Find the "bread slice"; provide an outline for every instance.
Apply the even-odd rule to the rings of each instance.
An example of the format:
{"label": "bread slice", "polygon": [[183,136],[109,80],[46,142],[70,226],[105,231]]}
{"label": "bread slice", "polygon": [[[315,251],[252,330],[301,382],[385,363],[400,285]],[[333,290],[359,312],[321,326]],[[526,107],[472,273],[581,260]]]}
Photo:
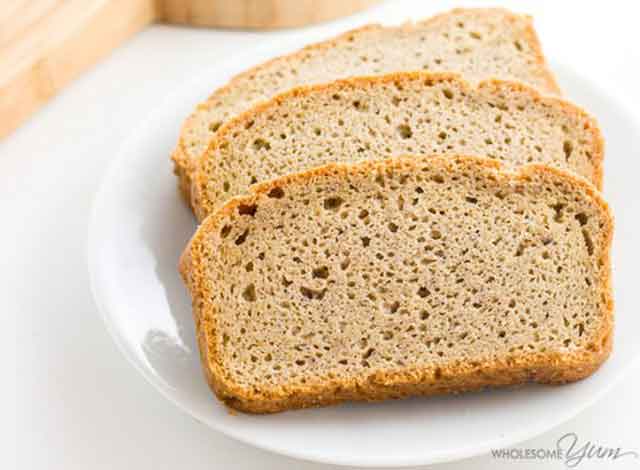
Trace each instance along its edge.
{"label": "bread slice", "polygon": [[184,123],[179,141],[173,155],[175,170],[184,195],[189,198],[191,172],[216,130],[232,117],[260,102],[296,86],[326,82],[351,76],[380,74],[408,70],[454,71],[463,74],[468,80],[477,81],[493,77],[508,78],[528,83],[547,93],[559,93],[559,89],[546,64],[530,17],[511,13],[502,9],[457,9],[416,24],[408,24],[398,27],[384,28],[378,25],[371,25],[349,32],[327,41],[309,46],[295,53],[277,58],[253,68],[235,77],[225,86],[214,92],[205,103],[201,104]]}
{"label": "bread slice", "polygon": [[488,156],[502,161],[510,168],[533,162],[544,163],[577,173],[601,187],[603,143],[597,122],[578,107],[554,97],[543,97],[534,89],[519,83],[491,80],[473,86],[455,75],[412,72],[373,77],[363,77],[295,89],[257,106],[232,120],[219,131],[199,163],[193,186],[193,207],[200,221],[232,197],[244,193],[250,185],[294,172],[302,171],[334,161],[350,162],[388,158],[396,155],[458,153]]}
{"label": "bread slice", "polygon": [[527,165],[514,172],[505,171],[495,160],[467,157],[404,158],[350,165],[332,164],[251,187],[250,195],[234,198],[201,225],[181,258],[181,272],[191,293],[204,372],[215,394],[229,406],[248,412],[261,413],[324,405],[346,400],[372,400],[468,390],[526,382],[560,383],[578,380],[594,372],[610,353],[613,321],[609,254],[613,225],[607,205],[591,184],[566,172],[541,165]]}

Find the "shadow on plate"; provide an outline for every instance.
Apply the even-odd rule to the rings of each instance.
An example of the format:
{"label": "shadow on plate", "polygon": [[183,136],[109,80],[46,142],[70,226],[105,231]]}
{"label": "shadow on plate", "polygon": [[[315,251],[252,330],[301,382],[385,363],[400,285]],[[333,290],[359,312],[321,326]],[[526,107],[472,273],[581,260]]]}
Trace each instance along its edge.
{"label": "shadow on plate", "polygon": [[[142,235],[156,262],[155,273],[164,290],[170,313],[175,323],[175,331],[166,331],[158,329],[150,329],[144,338],[143,350],[151,366],[171,386],[202,380],[198,351],[192,317],[190,297],[177,269],[179,257],[196,228],[195,218],[182,199],[175,185],[164,184],[156,186],[167,190],[157,196],[163,200],[153,206],[158,209],[146,218],[142,226]],[[176,367],[176,363],[180,364],[184,363],[184,367]]]}

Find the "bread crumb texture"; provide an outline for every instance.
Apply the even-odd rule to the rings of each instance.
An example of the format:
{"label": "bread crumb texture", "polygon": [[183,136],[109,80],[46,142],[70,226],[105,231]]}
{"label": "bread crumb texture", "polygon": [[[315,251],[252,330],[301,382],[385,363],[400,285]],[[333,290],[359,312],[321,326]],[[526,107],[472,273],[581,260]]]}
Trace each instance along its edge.
{"label": "bread crumb texture", "polygon": [[259,413],[331,404],[345,400],[373,400],[469,390],[532,381],[554,383],[573,381],[591,374],[609,356],[613,324],[609,253],[613,226],[608,207],[591,184],[568,173],[540,165],[528,165],[516,172],[506,171],[494,160],[470,157],[409,157],[349,165],[333,164],[252,187],[251,195],[235,198],[202,224],[181,259],[181,271],[192,295],[204,371],[213,390],[229,407]]}
{"label": "bread crumb texture", "polygon": [[459,73],[474,82],[493,77],[498,77],[522,81],[538,88],[545,93],[558,94],[559,89],[545,62],[531,19],[527,16],[514,14],[504,9],[457,9],[418,23],[388,28],[372,25],[348,32],[330,40],[309,46],[292,54],[276,58],[234,77],[229,83],[212,94],[206,102],[201,104],[184,123],[179,143],[173,155],[175,167],[183,192],[189,197],[191,172],[213,136],[224,123],[254,105],[296,86],[323,83],[350,76],[383,74],[406,70],[450,71]]}
{"label": "bread crumb texture", "polygon": [[331,162],[353,162],[383,159],[406,154],[434,154],[457,153],[487,156],[503,162],[506,167],[513,168],[530,163],[543,163],[581,175],[599,187],[601,183],[603,150],[602,136],[595,120],[578,107],[557,98],[540,96],[534,89],[520,83],[491,80],[473,86],[456,75],[413,72],[374,77],[361,77],[315,86],[295,89],[258,106],[238,117],[222,128],[201,160],[193,190],[193,206],[200,220],[220,207],[231,197],[245,193],[250,185],[294,172],[304,171]]}

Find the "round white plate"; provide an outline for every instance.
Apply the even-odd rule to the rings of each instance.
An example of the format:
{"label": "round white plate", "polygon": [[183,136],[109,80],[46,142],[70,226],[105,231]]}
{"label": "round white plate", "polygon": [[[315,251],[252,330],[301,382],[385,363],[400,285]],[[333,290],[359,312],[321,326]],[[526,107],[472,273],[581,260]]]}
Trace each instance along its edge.
{"label": "round white plate", "polygon": [[640,298],[637,294],[637,269],[640,264],[640,244],[636,239],[639,227],[640,199],[637,180],[640,169],[640,130],[629,114],[594,84],[558,64],[553,66],[567,95],[597,116],[607,139],[605,174],[605,192],[618,218],[614,244],[614,275],[617,321],[614,352],[609,361],[593,376],[581,382],[560,387],[536,386],[447,397],[421,398],[375,404],[354,404],[265,416],[231,415],[213,396],[202,377],[191,315],[190,299],[177,272],[178,257],[195,228],[193,217],[179,196],[168,157],[175,144],[181,123],[197,102],[239,70],[283,51],[273,46],[207,70],[200,78],[182,87],[149,116],[148,120],[132,133],[109,172],[96,199],[89,229],[89,268],[94,296],[108,329],[129,361],[168,399],[200,421],[225,434],[261,448],[299,458],[330,463],[369,466],[406,466],[461,459],[526,440],[568,419],[598,399],[621,376],[640,351]]}

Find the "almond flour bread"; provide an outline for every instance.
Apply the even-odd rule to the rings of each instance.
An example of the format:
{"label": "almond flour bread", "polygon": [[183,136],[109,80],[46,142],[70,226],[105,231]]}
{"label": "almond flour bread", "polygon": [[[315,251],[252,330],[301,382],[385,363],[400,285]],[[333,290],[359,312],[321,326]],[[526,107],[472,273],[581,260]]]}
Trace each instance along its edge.
{"label": "almond flour bread", "polygon": [[220,207],[231,197],[245,193],[250,185],[335,161],[348,162],[382,159],[404,154],[432,154],[457,153],[487,156],[502,161],[508,169],[532,162],[543,163],[574,172],[601,186],[603,143],[596,121],[578,107],[557,98],[541,96],[535,89],[519,83],[491,80],[473,86],[455,75],[412,72],[373,77],[362,77],[295,89],[257,106],[234,119],[221,128],[200,161],[193,183],[192,205],[200,220]]}
{"label": "almond flour bread", "polygon": [[181,271],[193,298],[194,314],[204,370],[211,388],[226,405],[246,412],[261,413],[332,404],[345,400],[374,400],[470,390],[525,382],[560,383],[578,380],[594,372],[610,353],[613,321],[609,254],[613,225],[607,205],[590,183],[563,171],[540,165],[526,165],[514,173],[503,170],[495,160],[466,157],[405,158],[351,165],[333,164],[251,187],[250,195],[234,198],[202,224],[181,258]]}
{"label": "almond flour bread", "polygon": [[255,67],[232,79],[228,85],[215,91],[184,123],[178,145],[172,156],[183,194],[189,199],[191,171],[217,129],[231,118],[258,103],[296,86],[326,82],[351,76],[381,74],[399,71],[423,70],[459,72],[472,82],[494,77],[514,79],[528,83],[547,93],[558,93],[559,89],[544,60],[530,17],[511,13],[502,9],[458,9],[419,23],[390,28],[372,25],[349,32],[325,42],[309,46],[295,53],[275,59]]}

